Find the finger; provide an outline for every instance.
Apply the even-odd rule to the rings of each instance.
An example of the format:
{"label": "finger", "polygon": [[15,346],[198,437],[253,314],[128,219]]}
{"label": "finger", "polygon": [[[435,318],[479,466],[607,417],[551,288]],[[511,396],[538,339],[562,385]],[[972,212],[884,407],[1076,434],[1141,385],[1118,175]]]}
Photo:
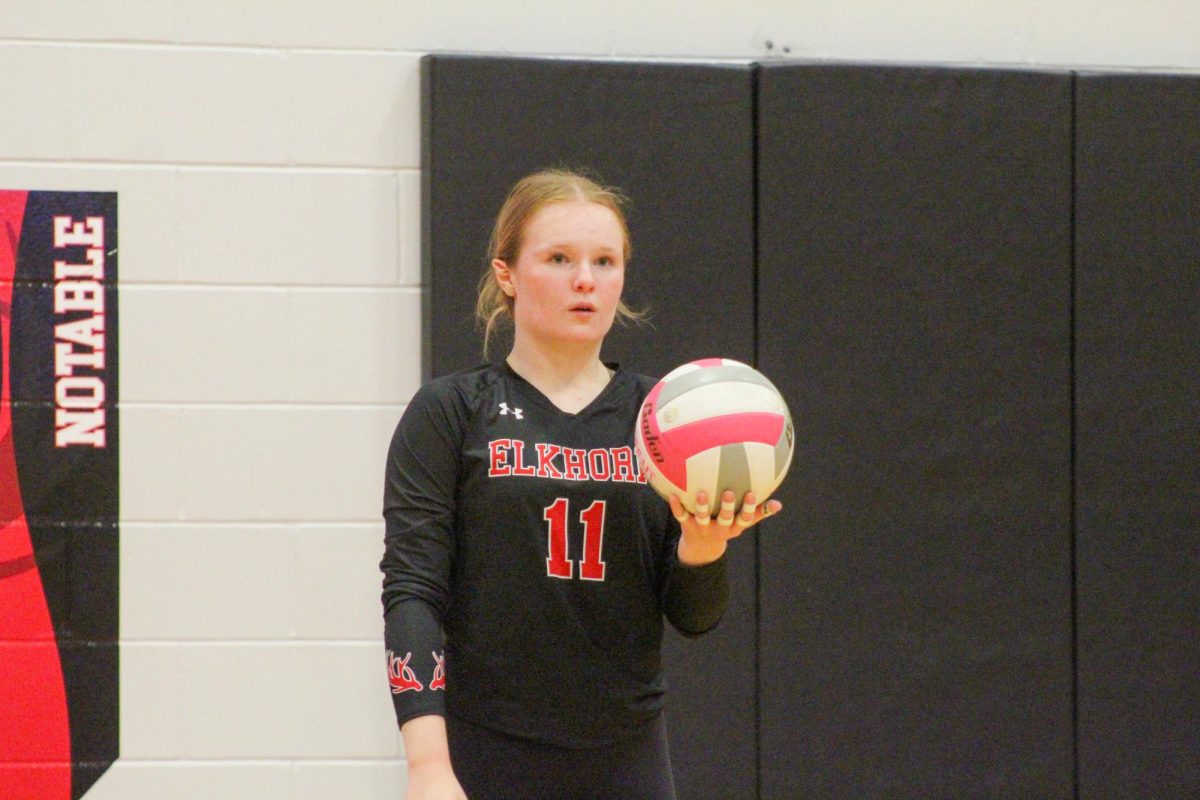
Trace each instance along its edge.
{"label": "finger", "polygon": [[678,497],[673,494],[669,499],[670,508],[675,519],[682,524],[687,518],[687,513]]}
{"label": "finger", "polygon": [[728,490],[722,494],[720,509],[717,519],[718,526],[726,527],[731,526],[733,521],[735,505],[735,496],[733,492]]}
{"label": "finger", "polygon": [[743,499],[743,505],[739,515],[739,523],[744,527],[751,525],[756,521],[756,504],[754,492],[747,492]]}
{"label": "finger", "polygon": [[767,517],[779,512],[782,508],[782,502],[775,500],[769,500],[762,509],[763,517]]}
{"label": "finger", "polygon": [[710,508],[707,496],[703,491],[696,494],[696,502],[694,514],[698,525],[707,526],[710,522]]}

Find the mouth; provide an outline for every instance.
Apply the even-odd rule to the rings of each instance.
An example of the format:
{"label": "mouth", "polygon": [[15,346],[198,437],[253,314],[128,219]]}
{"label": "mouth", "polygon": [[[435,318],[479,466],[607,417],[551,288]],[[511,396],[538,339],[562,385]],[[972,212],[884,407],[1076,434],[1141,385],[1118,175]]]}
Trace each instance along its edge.
{"label": "mouth", "polygon": [[571,306],[569,310],[574,313],[594,313],[596,310],[594,305],[590,303],[580,303]]}

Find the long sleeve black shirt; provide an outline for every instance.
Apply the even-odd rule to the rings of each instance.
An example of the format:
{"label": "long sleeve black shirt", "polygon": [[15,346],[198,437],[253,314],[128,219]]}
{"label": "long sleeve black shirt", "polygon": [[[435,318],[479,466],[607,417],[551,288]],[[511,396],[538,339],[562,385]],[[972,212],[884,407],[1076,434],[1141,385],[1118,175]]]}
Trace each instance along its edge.
{"label": "long sleeve black shirt", "polygon": [[383,598],[389,678],[399,724],[421,714],[448,712],[507,733],[570,747],[596,746],[620,738],[660,712],[664,701],[661,649],[664,616],[685,635],[698,635],[717,625],[729,598],[724,558],[698,569],[680,565],[675,554],[680,530],[667,505],[644,481],[631,442],[637,411],[654,380],[618,369],[599,397],[576,415],[562,411],[505,364],[480,367],[435,380],[418,391],[398,424],[389,449],[384,500],[385,540]]}

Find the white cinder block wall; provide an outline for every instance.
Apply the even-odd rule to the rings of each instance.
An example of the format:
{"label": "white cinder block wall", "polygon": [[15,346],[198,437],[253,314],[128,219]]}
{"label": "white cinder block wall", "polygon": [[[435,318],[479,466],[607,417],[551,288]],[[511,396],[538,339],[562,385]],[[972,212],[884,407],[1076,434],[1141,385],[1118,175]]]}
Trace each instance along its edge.
{"label": "white cinder block wall", "polygon": [[403,752],[383,678],[377,564],[381,543],[381,472],[389,431],[419,382],[419,57],[430,51],[685,59],[789,58],[1200,71],[1200,5],[1186,0],[1099,4],[1085,0],[985,0],[977,2],[850,0],[749,0],[743,3],[600,0],[449,3],[366,0],[0,0],[0,188],[119,191],[121,446],[121,759],[88,794],[89,798],[310,800],[400,798],[404,783]]}

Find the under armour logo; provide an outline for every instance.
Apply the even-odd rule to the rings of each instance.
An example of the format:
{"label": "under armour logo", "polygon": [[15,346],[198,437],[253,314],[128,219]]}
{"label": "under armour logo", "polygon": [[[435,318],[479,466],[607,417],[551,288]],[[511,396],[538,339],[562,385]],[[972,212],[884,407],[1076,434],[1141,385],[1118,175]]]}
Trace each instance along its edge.
{"label": "under armour logo", "polygon": [[505,402],[501,402],[499,405],[501,415],[513,414],[516,419],[523,419],[522,409],[518,408],[510,409]]}

